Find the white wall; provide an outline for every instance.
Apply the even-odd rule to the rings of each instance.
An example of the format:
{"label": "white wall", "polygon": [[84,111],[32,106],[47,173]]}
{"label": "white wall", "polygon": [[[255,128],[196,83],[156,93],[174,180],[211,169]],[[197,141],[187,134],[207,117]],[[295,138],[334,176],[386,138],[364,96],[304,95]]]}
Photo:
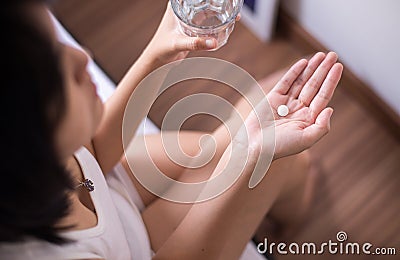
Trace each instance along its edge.
{"label": "white wall", "polygon": [[337,52],[340,58],[349,69],[365,82],[400,115],[400,0],[282,0],[281,4],[300,24],[326,47]]}

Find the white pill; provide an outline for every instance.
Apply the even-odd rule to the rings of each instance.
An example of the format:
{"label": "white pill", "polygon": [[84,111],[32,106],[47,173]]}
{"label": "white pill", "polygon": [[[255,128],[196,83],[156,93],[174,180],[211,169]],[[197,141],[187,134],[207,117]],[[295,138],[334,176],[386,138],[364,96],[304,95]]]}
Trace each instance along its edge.
{"label": "white pill", "polygon": [[287,116],[289,113],[289,108],[285,105],[280,105],[277,110],[278,115],[282,117]]}

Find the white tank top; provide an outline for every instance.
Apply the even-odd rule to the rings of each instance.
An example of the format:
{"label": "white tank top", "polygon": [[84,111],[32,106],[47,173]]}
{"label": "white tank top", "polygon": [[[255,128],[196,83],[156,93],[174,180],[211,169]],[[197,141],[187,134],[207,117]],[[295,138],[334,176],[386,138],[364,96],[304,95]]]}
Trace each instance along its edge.
{"label": "white tank top", "polygon": [[98,221],[96,226],[88,229],[68,232],[63,232],[62,235],[76,242],[60,246],[34,239],[21,243],[0,244],[0,259],[83,259],[94,258],[118,260],[139,259],[151,259],[152,253],[147,232],[137,205],[134,202],[135,192],[137,197],[138,195],[128,177],[121,172],[121,165],[119,165],[108,175],[106,180],[96,160],[87,149],[83,148],[74,153],[82,169],[84,177],[93,181],[95,188],[90,194],[92,200],[96,210]]}

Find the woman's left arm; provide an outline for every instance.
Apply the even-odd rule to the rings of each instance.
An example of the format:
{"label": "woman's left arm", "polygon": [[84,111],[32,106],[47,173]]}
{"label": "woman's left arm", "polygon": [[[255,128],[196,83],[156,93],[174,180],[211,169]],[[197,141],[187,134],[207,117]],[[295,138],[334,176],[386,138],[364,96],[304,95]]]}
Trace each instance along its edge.
{"label": "woman's left arm", "polygon": [[[104,173],[109,172],[120,159],[123,153],[122,132],[122,128],[123,118],[126,106],[131,95],[140,82],[149,74],[156,69],[168,63],[185,58],[189,51],[214,49],[216,46],[216,40],[211,38],[205,38],[189,37],[184,35],[179,32],[177,22],[175,18],[170,4],[168,4],[167,9],[161,22],[155,34],[150,42],[139,58],[129,70],[120,83],[112,96],[106,103],[103,117],[99,127],[92,141],[93,151]],[[142,119],[147,115],[146,107],[155,99],[162,82],[163,78],[160,78],[158,84],[154,84],[154,88],[147,90],[145,103],[136,106],[135,117],[128,119],[132,122],[132,138]]]}

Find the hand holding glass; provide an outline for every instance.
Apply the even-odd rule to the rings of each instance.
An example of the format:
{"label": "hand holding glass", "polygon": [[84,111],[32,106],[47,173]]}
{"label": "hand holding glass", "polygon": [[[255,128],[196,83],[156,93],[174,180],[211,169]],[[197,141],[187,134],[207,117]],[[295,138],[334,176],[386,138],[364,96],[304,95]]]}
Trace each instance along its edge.
{"label": "hand holding glass", "polygon": [[243,5],[243,0],[170,0],[174,12],[179,21],[179,25],[182,32],[187,35],[193,37],[211,37],[216,39],[218,44],[214,50],[218,49],[227,43],[229,36],[233,30],[236,19]]}

